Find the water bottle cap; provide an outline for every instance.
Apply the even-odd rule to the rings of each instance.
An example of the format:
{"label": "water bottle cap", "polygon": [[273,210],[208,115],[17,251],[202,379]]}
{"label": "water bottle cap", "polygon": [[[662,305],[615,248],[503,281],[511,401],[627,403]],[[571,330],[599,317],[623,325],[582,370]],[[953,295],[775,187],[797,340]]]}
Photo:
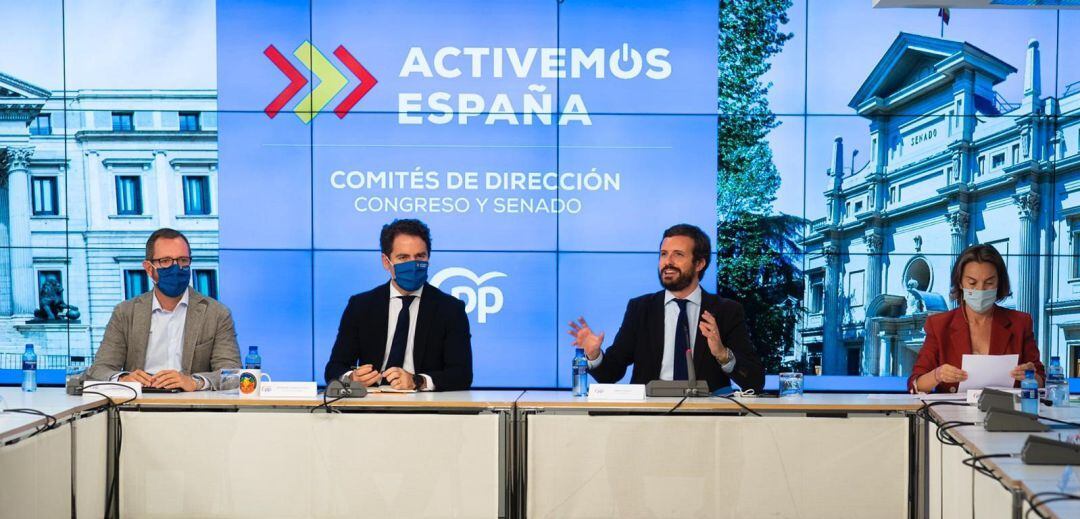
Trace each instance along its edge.
{"label": "water bottle cap", "polygon": [[581,355],[579,354],[584,354],[584,348],[583,348],[580,347],[575,349],[575,353]]}
{"label": "water bottle cap", "polygon": [[1026,370],[1025,371],[1025,378],[1034,378],[1034,373],[1036,372],[1032,369],[1028,369]]}
{"label": "water bottle cap", "polygon": [[26,350],[30,350],[31,352],[34,348],[34,345],[29,343],[25,345]]}
{"label": "water bottle cap", "polygon": [[259,346],[249,346],[249,352],[256,352],[258,347]]}

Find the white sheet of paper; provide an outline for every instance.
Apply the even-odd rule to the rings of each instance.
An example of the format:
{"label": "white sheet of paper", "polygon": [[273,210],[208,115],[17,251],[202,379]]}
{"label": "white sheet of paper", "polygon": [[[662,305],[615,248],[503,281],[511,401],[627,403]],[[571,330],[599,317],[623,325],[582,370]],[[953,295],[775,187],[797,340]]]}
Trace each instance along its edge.
{"label": "white sheet of paper", "polygon": [[1014,381],[1009,374],[1018,364],[1018,354],[996,355],[981,355],[965,354],[962,358],[962,364],[961,369],[967,372],[968,376],[967,380],[960,382],[958,392],[963,394],[969,389],[982,389],[986,387],[1012,387]]}
{"label": "white sheet of paper", "polygon": [[414,389],[412,390],[400,389],[395,389],[390,386],[373,386],[367,388],[368,393],[414,393],[418,392]]}
{"label": "white sheet of paper", "polygon": [[902,401],[906,400],[909,401],[917,399],[921,396],[919,395],[907,393],[884,394],[872,393],[866,395],[868,400],[895,400]]}
{"label": "white sheet of paper", "polygon": [[963,393],[932,393],[930,394],[919,394],[918,396],[921,400],[926,402],[939,401],[965,401],[967,396]]}

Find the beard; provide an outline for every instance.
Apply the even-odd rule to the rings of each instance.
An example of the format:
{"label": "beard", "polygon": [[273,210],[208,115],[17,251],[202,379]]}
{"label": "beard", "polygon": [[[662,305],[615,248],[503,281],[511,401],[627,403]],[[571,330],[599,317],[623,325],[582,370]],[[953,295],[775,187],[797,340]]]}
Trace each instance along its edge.
{"label": "beard", "polygon": [[[659,280],[663,288],[673,292],[677,292],[688,288],[693,281],[696,272],[692,271],[684,271],[672,265],[668,265],[658,271]],[[678,272],[671,281],[665,281],[663,271],[666,269],[672,269]]]}

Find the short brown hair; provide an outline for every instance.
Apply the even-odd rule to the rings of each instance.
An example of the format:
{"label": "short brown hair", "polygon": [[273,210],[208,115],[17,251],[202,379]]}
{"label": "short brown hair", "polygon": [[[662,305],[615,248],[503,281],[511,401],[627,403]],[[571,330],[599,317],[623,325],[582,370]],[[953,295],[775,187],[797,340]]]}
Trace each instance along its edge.
{"label": "short brown hair", "polygon": [[958,301],[962,299],[962,277],[964,267],[970,262],[989,263],[994,266],[998,278],[996,300],[1000,301],[1011,295],[1011,288],[1006,263],[998,251],[990,244],[977,244],[968,247],[958,257],[952,269],[951,280],[950,297]]}
{"label": "short brown hair", "polygon": [[390,223],[383,226],[380,235],[380,245],[382,253],[388,256],[391,254],[393,241],[399,235],[406,235],[418,237],[424,241],[430,255],[431,249],[431,235],[428,226],[418,219],[395,219]]}
{"label": "short brown hair", "polygon": [[179,231],[169,228],[160,228],[151,234],[146,243],[146,248],[145,253],[147,262],[153,260],[154,246],[158,239],[169,239],[182,238],[185,242],[190,250],[190,244],[187,238]]}

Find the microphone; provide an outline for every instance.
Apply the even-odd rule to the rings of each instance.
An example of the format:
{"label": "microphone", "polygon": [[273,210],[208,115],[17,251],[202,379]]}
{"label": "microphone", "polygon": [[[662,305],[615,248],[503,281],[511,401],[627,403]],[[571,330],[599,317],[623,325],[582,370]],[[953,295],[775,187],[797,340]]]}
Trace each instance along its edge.
{"label": "microphone", "polygon": [[354,382],[350,380],[343,381],[339,380],[333,380],[327,386],[325,392],[326,396],[332,398],[362,398],[366,396],[368,392],[366,387],[358,382]]}
{"label": "microphone", "polygon": [[65,390],[68,395],[83,395],[83,385],[86,377],[85,372],[67,377],[65,381]]}
{"label": "microphone", "polygon": [[697,379],[692,350],[692,345],[688,322],[683,330],[686,338],[687,349],[683,352],[686,357],[688,380],[687,396],[699,396],[696,388],[697,384]]}
{"label": "microphone", "polygon": [[656,397],[706,397],[710,395],[709,389],[706,381],[699,381],[696,376],[690,339],[689,326],[687,322],[684,326],[677,326],[677,333],[683,333],[686,338],[687,347],[684,351],[687,367],[687,380],[651,380],[646,385],[646,395]]}
{"label": "microphone", "polygon": [[687,360],[688,380],[688,385],[687,392],[688,396],[699,396],[696,386],[697,386],[697,381],[693,359],[692,351],[689,348],[684,352]]}

